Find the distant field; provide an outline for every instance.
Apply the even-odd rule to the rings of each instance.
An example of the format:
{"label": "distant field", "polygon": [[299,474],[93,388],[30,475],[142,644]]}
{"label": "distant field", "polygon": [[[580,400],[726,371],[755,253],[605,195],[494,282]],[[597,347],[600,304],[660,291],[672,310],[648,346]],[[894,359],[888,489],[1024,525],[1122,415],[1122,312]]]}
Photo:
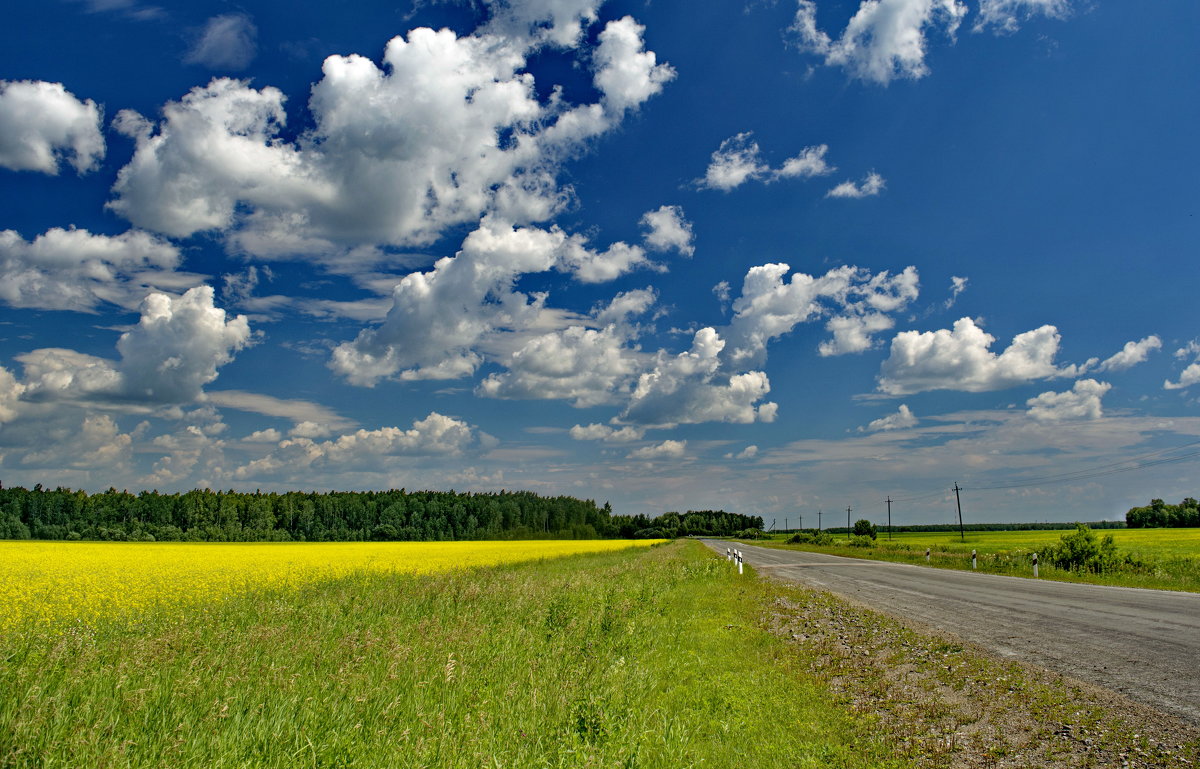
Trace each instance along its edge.
{"label": "distant field", "polygon": [[103,619],[151,611],[183,611],[199,606],[202,611],[237,594],[255,590],[292,587],[358,573],[397,573],[420,574],[650,546],[659,540],[544,540],[514,541],[298,543],[157,543],[0,541],[0,632],[31,622],[48,628],[67,622],[93,623]]}
{"label": "distant field", "polygon": [[[1058,542],[1067,531],[1042,530],[1026,531],[966,532],[964,542],[958,532],[913,532],[895,533],[889,542],[886,530],[880,530],[874,548],[848,546],[844,535],[834,535],[833,546],[783,545],[786,535],[776,535],[764,545],[815,551],[854,557],[926,564],[925,549],[931,549],[928,565],[943,568],[970,569],[970,551],[977,550],[979,571],[1032,577],[1031,556]],[[1097,537],[1111,535],[1119,550],[1135,554],[1146,565],[1139,570],[1100,574],[1061,570],[1048,565],[1042,558],[1039,577],[1057,580],[1200,592],[1200,528],[1182,529],[1112,529],[1096,530]]]}
{"label": "distant field", "polygon": [[[965,532],[965,543],[957,532],[910,532],[893,534],[893,542],[921,547],[933,547],[947,551],[964,550],[969,553],[971,549],[990,553],[1002,551],[1023,550],[1034,551],[1059,541],[1064,531],[1030,531]],[[1097,536],[1111,535],[1119,548],[1155,557],[1186,556],[1200,556],[1200,528],[1184,529],[1096,529]],[[886,531],[880,531],[878,541],[882,544],[888,541]]]}

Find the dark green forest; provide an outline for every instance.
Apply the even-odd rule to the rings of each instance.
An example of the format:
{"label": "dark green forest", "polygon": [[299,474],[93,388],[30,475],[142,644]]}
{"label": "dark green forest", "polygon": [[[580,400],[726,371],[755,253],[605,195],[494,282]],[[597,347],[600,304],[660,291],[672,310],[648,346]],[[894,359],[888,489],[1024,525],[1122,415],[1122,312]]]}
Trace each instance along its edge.
{"label": "dark green forest", "polygon": [[[1017,522],[1015,523],[999,523],[963,524],[962,529],[969,532],[980,531],[1027,531],[1050,530],[1074,530],[1078,524],[1074,522]],[[959,531],[959,524],[938,524],[897,526],[893,527],[893,532],[918,532]],[[1086,523],[1092,529],[1110,529],[1125,528],[1126,524],[1120,521],[1098,521]],[[879,530],[886,531],[886,525],[880,523]],[[840,531],[845,532],[844,526]]]}
{"label": "dark green forest", "polygon": [[669,538],[691,534],[730,535],[762,524],[761,518],[716,511],[668,513],[655,517],[613,515],[610,505],[565,496],[542,497],[530,492],[463,493],[448,491],[283,492],[273,493],[199,490],[170,494],[148,491],[135,494],[114,489],[94,494],[63,488],[48,490],[39,486],[0,488],[0,539],[151,541],[331,541],[402,540],[413,541],[511,539]]}
{"label": "dark green forest", "polygon": [[1162,499],[1152,499],[1148,506],[1131,508],[1126,515],[1127,526],[1131,528],[1171,528],[1200,527],[1200,502],[1188,496],[1177,505],[1166,504]]}

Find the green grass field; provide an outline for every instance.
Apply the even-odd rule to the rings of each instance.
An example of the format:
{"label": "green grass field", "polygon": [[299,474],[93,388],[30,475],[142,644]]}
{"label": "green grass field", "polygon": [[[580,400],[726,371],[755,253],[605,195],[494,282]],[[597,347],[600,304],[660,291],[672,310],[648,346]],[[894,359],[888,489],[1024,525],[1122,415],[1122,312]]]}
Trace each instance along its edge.
{"label": "green grass field", "polygon": [[[969,552],[973,547],[981,552],[995,552],[1018,549],[1033,550],[1059,541],[1063,531],[1041,530],[1028,531],[966,532],[964,543],[957,532],[910,532],[893,534],[893,542],[952,551],[956,548]],[[1200,528],[1185,529],[1096,529],[1098,536],[1111,534],[1119,548],[1157,558],[1179,556],[1184,557],[1200,555]],[[878,542],[888,542],[886,531],[880,531]]]}
{"label": "green grass field", "polygon": [[[835,545],[827,547],[783,544],[784,535],[777,535],[761,544],[857,557],[925,564],[925,548],[931,549],[929,565],[942,568],[970,569],[970,551],[978,551],[978,567],[980,571],[1032,577],[1031,556],[1060,540],[1066,532],[1049,530],[1025,531],[966,532],[964,541],[957,532],[896,532],[890,541],[885,530],[880,530],[874,547],[856,547],[846,544],[845,535],[834,536]],[[1200,592],[1200,529],[1096,529],[1097,536],[1112,535],[1119,551],[1131,553],[1147,565],[1142,570],[1097,574],[1056,569],[1042,559],[1039,569],[1041,578],[1069,581]]]}
{"label": "green grass field", "polygon": [[8,632],[0,641],[0,767],[437,767],[899,767],[894,747],[834,698],[813,674],[804,671],[793,648],[761,626],[775,593],[768,584],[737,572],[697,543],[682,542],[657,548],[425,576],[366,574],[229,598],[190,619],[146,614],[132,620]]}

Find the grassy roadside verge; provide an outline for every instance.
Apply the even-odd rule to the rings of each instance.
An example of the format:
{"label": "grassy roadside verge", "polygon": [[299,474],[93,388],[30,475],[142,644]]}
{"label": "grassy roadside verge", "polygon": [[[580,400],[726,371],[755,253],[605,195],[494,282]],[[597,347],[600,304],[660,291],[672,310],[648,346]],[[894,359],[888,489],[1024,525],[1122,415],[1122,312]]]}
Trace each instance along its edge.
{"label": "grassy roadside verge", "polygon": [[192,619],[146,616],[136,622],[73,626],[67,634],[12,632],[0,640],[0,766],[7,767],[609,767],[901,767],[893,744],[871,729],[875,721],[830,698],[823,678],[809,670],[795,646],[768,628],[763,618],[778,596],[774,585],[737,574],[698,543],[679,543],[644,552],[623,552],[431,576],[361,575],[284,590],[241,596]]}
{"label": "grassy roadside verge", "polygon": [[[743,544],[802,551],[815,552],[854,558],[890,561],[937,568],[971,570],[971,550],[978,550],[977,570],[986,573],[1032,578],[1031,554],[1038,549],[1023,546],[1005,547],[989,546],[986,540],[973,541],[969,536],[964,544],[935,543],[930,546],[929,561],[925,560],[925,545],[879,540],[874,546],[866,547],[843,544],[820,546],[808,544],[789,544],[776,540],[745,540]],[[1039,566],[1039,578],[1059,581],[1103,585],[1200,592],[1200,553],[1189,556],[1173,555],[1156,558],[1151,555],[1146,568],[1137,572],[1123,571],[1096,573],[1056,568],[1043,560]]]}

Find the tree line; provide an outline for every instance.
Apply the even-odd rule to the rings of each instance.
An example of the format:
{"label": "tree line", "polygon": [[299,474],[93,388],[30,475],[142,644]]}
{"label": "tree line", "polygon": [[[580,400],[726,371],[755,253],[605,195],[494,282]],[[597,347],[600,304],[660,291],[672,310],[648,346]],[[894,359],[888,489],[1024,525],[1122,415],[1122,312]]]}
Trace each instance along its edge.
{"label": "tree line", "polygon": [[670,538],[690,536],[737,536],[748,529],[761,530],[763,526],[762,516],[752,516],[726,512],[722,510],[704,510],[706,511],[668,512],[653,518],[640,514],[631,516],[620,525],[638,538]]}
{"label": "tree line", "polygon": [[[1075,522],[1018,522],[1016,523],[967,523],[962,526],[963,531],[1026,531],[1049,530],[1073,530],[1079,525]],[[918,532],[959,531],[959,523],[951,524],[899,525],[893,527],[893,532]],[[1127,523],[1120,521],[1098,521],[1086,523],[1092,529],[1112,529],[1125,528]],[[846,532],[845,527],[838,529],[828,529],[834,532]]]}
{"label": "tree line", "polygon": [[199,490],[168,494],[150,490],[136,494],[112,488],[96,494],[67,488],[45,489],[39,484],[32,489],[0,487],[0,539],[151,541],[335,541],[400,540],[415,541],[509,539],[671,538],[689,534],[732,535],[762,519],[719,511],[668,513],[655,517],[614,515],[610,504],[566,496],[543,497],[527,491],[476,493],[441,491],[284,492],[276,493]]}
{"label": "tree line", "polygon": [[1131,508],[1126,514],[1126,523],[1129,528],[1171,528],[1200,527],[1200,502],[1188,496],[1177,505],[1166,504],[1162,499],[1152,499],[1148,506]]}

